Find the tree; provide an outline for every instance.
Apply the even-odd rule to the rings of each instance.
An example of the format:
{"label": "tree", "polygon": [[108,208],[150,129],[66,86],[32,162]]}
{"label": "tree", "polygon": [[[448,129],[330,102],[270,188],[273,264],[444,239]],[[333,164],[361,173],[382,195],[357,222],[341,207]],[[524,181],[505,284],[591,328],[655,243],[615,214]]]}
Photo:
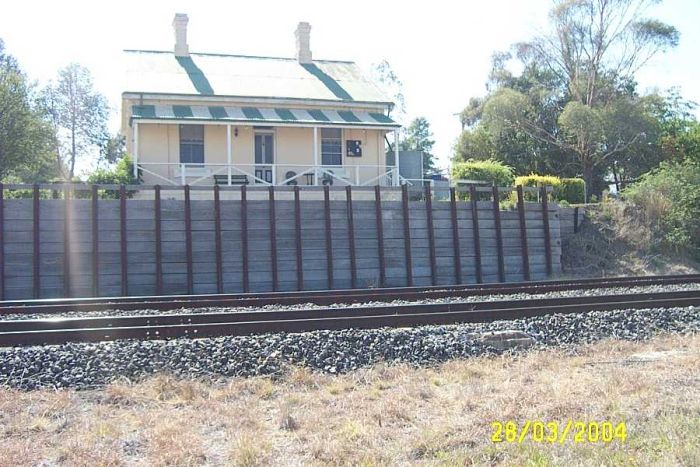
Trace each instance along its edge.
{"label": "tree", "polygon": [[659,144],[662,155],[662,159],[679,162],[685,159],[692,159],[700,163],[700,124],[696,119],[692,111],[696,108],[697,104],[682,99],[677,89],[671,89],[663,97],[653,102],[654,111],[659,121],[661,135]]}
{"label": "tree", "polygon": [[36,104],[32,91],[27,79],[14,58],[4,52],[4,43],[0,39],[0,181],[10,177],[24,181],[42,181],[52,178],[55,174],[55,167],[52,163],[50,152],[50,129],[43,120],[40,110]]}
{"label": "tree", "polygon": [[611,78],[630,78],[655,55],[677,45],[679,40],[679,32],[672,26],[653,19],[643,17],[644,10],[660,0],[558,0],[550,13],[552,32],[536,37],[532,41],[515,44],[515,50],[523,63],[538,63],[565,81],[571,99],[592,107],[607,97],[606,90]]}
{"label": "tree", "polygon": [[[513,47],[514,54],[504,53],[494,55],[494,66],[490,76],[490,94],[483,105],[482,120],[495,127],[488,132],[496,136],[522,134],[536,150],[544,151],[561,160],[549,159],[560,167],[566,167],[568,158],[573,158],[576,168],[586,181],[589,193],[601,184],[600,178],[615,161],[623,161],[633,148],[653,143],[650,136],[649,108],[635,90],[634,74],[655,55],[677,45],[680,35],[674,27],[642,16],[653,0],[558,0],[550,15],[551,31]],[[507,64],[513,57],[519,61],[524,71],[520,76],[514,76],[507,70]]]}
{"label": "tree", "polygon": [[123,159],[126,155],[126,144],[125,137],[120,134],[116,134],[107,138],[102,143],[100,150],[101,158],[109,164],[113,164]]}
{"label": "tree", "polygon": [[435,162],[435,158],[432,153],[432,149],[435,143],[429,122],[425,117],[418,117],[413,120],[409,126],[404,129],[404,136],[399,146],[400,150],[407,151],[419,151],[423,152],[423,175],[436,171]]}
{"label": "tree", "polygon": [[380,62],[372,65],[371,76],[374,82],[384,94],[392,100],[394,104],[393,113],[393,117],[395,121],[400,122],[405,118],[406,111],[405,98],[403,92],[403,84],[393,70],[388,61],[385,59]]}
{"label": "tree", "polygon": [[44,92],[44,101],[53,125],[55,137],[55,147],[57,158],[67,166],[66,179],[74,179],[76,161],[87,156],[103,147],[109,138],[107,128],[107,121],[109,110],[106,98],[93,89],[93,81],[89,70],[75,63],[73,63],[59,71],[57,83],[48,85]]}

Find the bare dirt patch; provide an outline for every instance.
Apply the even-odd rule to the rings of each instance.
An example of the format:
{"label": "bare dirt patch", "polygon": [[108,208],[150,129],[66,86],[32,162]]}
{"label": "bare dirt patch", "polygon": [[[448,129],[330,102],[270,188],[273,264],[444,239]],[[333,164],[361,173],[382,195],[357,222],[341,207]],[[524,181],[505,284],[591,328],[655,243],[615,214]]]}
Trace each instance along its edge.
{"label": "bare dirt patch", "polygon": [[[558,349],[533,351],[520,355],[453,360],[431,368],[379,365],[340,376],[323,375],[295,367],[279,381],[261,377],[224,379],[213,383],[160,375],[136,384],[113,384],[100,391],[32,391],[0,390],[0,457],[2,465],[173,465],[424,464],[555,465],[567,464],[700,465],[700,448],[697,442],[700,417],[700,336],[664,336],[641,342],[607,340],[573,351]],[[628,429],[628,441],[608,444],[539,444],[528,440],[521,445],[491,442],[491,421],[568,420],[626,422]]]}

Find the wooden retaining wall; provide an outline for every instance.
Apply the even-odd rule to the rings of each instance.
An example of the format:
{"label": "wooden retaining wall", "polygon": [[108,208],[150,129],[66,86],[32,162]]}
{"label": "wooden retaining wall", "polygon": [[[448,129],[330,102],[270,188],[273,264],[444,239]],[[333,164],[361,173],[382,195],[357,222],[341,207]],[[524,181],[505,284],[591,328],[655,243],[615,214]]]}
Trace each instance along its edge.
{"label": "wooden retaining wall", "polygon": [[562,238],[565,238],[578,232],[580,226],[585,218],[585,207],[559,207],[560,227]]}
{"label": "wooden retaining wall", "polygon": [[204,198],[202,189],[179,188],[175,197],[171,188],[140,189],[138,199],[129,199],[128,188],[120,187],[120,199],[98,199],[104,188],[82,187],[82,200],[73,187],[53,193],[60,199],[43,199],[38,186],[27,199],[8,199],[13,186],[4,186],[5,197],[0,204],[0,291],[3,299],[132,295],[225,293],[512,281],[543,278],[560,271],[561,241],[558,206],[543,199],[542,203],[521,202],[515,210],[501,211],[493,200],[491,188],[474,189],[471,200],[462,200],[468,194],[452,191],[446,200],[425,192],[396,188],[320,188],[316,189],[239,187],[209,188]]}

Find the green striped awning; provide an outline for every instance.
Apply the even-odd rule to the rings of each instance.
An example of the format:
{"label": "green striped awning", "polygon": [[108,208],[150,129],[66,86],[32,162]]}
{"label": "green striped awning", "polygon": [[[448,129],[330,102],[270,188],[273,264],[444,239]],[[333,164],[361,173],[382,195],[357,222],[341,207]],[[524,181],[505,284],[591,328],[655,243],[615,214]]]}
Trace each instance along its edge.
{"label": "green striped awning", "polygon": [[170,105],[133,105],[132,110],[132,119],[141,120],[222,121],[234,123],[273,124],[282,124],[287,125],[294,124],[307,125],[312,124],[348,126],[398,128],[400,125],[384,114],[361,111],[318,109],[258,108],[252,107],[204,106]]}

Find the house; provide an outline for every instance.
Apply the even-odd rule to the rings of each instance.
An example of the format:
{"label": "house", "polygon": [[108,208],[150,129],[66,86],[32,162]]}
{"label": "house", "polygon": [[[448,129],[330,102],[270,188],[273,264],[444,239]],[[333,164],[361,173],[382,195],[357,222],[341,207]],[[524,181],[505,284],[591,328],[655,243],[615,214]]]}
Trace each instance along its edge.
{"label": "house", "polygon": [[127,148],[144,183],[184,185],[243,184],[274,185],[315,185],[330,184],[355,185],[399,185],[398,166],[386,164],[385,143],[393,132],[394,140],[393,149],[398,150],[398,124],[389,116],[393,105],[362,73],[354,62],[312,59],[310,44],[310,24],[301,22],[296,29],[296,58],[288,58],[230,55],[190,52],[187,42],[188,16],[177,13],[173,21],[175,43],[173,51],[125,50],[127,78],[126,90],[122,95],[122,131],[126,138]]}

